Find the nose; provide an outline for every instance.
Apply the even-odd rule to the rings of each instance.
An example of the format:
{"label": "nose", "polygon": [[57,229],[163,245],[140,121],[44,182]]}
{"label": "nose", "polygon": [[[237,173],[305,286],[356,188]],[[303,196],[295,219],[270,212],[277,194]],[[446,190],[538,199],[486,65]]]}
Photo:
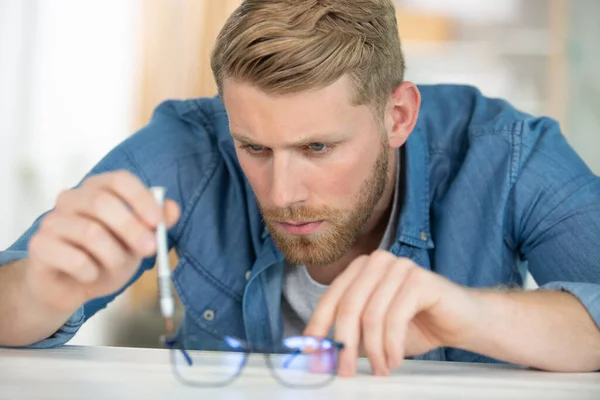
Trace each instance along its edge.
{"label": "nose", "polygon": [[285,208],[292,207],[306,201],[307,197],[307,191],[303,183],[304,178],[301,163],[293,161],[293,157],[285,155],[274,155],[272,159],[273,160],[272,171],[272,181],[270,198],[273,205],[278,208]]}

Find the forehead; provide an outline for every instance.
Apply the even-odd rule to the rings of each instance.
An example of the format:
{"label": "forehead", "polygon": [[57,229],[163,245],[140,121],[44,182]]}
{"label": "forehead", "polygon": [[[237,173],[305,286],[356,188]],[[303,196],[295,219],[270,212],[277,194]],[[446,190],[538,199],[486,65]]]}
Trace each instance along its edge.
{"label": "forehead", "polygon": [[293,137],[300,140],[302,136],[332,132],[347,131],[358,126],[363,126],[373,118],[370,108],[364,105],[357,106],[352,103],[353,88],[350,79],[343,77],[327,87],[295,93],[283,94],[270,94],[246,82],[227,78],[223,81],[223,101],[228,113],[231,129],[237,133],[253,137],[266,136],[273,140],[275,136]]}

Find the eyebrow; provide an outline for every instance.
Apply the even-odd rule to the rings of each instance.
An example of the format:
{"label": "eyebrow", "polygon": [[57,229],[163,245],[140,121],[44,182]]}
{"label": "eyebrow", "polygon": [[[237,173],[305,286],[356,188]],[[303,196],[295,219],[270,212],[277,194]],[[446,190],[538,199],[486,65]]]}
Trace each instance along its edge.
{"label": "eyebrow", "polygon": [[[307,146],[314,143],[336,143],[342,141],[346,135],[338,133],[336,134],[319,134],[308,137],[295,142],[289,143],[284,146],[288,147],[302,147]],[[262,145],[249,138],[243,135],[232,132],[230,132],[231,136],[236,140],[244,144]]]}

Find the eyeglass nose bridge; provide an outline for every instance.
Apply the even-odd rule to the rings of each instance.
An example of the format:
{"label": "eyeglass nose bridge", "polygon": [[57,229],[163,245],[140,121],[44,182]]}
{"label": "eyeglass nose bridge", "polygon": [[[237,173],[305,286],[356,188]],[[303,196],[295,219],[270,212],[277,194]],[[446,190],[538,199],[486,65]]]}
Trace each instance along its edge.
{"label": "eyeglass nose bridge", "polygon": [[329,351],[317,351],[313,353],[304,353],[300,348],[291,353],[280,354],[274,353],[263,353],[264,358],[272,377],[282,386],[294,389],[316,389],[324,387],[330,384],[335,378],[337,374],[338,361],[339,357],[339,351],[343,348],[343,344],[333,342],[334,346],[330,349],[333,353],[328,355],[334,358],[333,362],[334,364],[333,368],[327,368],[328,372],[319,371],[315,373],[321,373],[328,376],[328,378],[318,382],[310,384],[306,383],[301,384],[293,383],[283,378],[281,373],[276,372],[280,369],[273,362],[275,357],[280,356],[287,356],[287,359],[281,363],[281,368],[288,369],[294,360],[295,361],[299,356],[306,355],[313,355],[316,353],[323,355],[329,353]]}

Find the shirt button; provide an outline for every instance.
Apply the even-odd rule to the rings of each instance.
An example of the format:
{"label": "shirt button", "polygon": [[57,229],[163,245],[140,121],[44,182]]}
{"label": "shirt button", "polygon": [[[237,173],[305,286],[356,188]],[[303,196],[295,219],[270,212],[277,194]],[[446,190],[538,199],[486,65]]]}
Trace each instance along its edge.
{"label": "shirt button", "polygon": [[424,233],[426,232],[421,232],[420,234],[420,238],[422,241],[426,241],[428,240],[428,236]]}
{"label": "shirt button", "polygon": [[251,272],[250,270],[246,272],[245,275],[245,279],[248,280],[249,280],[251,276]]}
{"label": "shirt button", "polygon": [[215,315],[213,310],[209,309],[208,309],[204,311],[203,316],[205,320],[210,321],[214,320]]}

